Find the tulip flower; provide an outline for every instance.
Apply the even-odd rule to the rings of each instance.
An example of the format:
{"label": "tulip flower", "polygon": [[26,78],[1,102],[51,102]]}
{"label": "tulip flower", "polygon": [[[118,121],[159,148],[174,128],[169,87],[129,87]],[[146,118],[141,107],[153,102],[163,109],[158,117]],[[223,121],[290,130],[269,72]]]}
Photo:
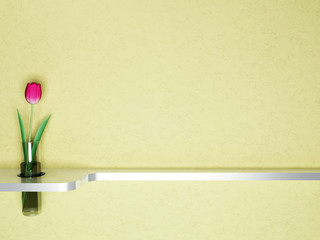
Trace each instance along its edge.
{"label": "tulip flower", "polygon": [[25,90],[25,97],[27,101],[27,102],[31,104],[31,114],[30,119],[29,136],[29,142],[31,142],[32,121],[33,111],[33,106],[40,101],[42,94],[41,88],[41,84],[38,84],[33,82],[32,84],[28,83]]}
{"label": "tulip flower", "polygon": [[[50,117],[50,115],[43,121],[38,130],[32,142],[31,141],[32,124],[33,110],[34,104],[36,104],[40,101],[42,94],[41,88],[41,84],[33,83],[27,83],[25,91],[25,98],[28,103],[31,104],[31,109],[29,133],[29,141],[27,142],[25,130],[22,118],[17,108],[18,117],[20,128],[22,143],[24,158],[24,164],[21,164],[21,173],[19,176],[31,178],[38,174],[40,174],[36,176],[42,176],[40,172],[38,173],[38,168],[36,173],[33,172],[33,167],[40,168],[40,165],[33,165],[37,162],[36,155],[37,149],[43,133]],[[37,200],[40,193],[34,192],[22,192],[22,199],[23,213],[28,216],[37,215],[38,213],[39,202]]]}
{"label": "tulip flower", "polygon": [[[25,97],[28,103],[32,104],[31,105],[30,125],[29,130],[29,141],[27,142],[25,130],[22,118],[20,114],[18,109],[17,108],[18,117],[20,128],[22,142],[25,164],[25,171],[31,170],[33,161],[34,161],[38,145],[41,139],[43,133],[51,115],[50,115],[43,121],[38,130],[33,140],[33,145],[31,141],[32,124],[33,110],[34,104],[38,103],[40,101],[42,94],[41,88],[41,84],[39,84],[32,82],[34,83],[28,83],[25,90]],[[25,176],[27,176],[27,173],[25,173]]]}
{"label": "tulip flower", "polygon": [[33,83],[28,83],[25,90],[25,97],[28,103],[33,104],[31,105],[38,103],[40,101],[42,94],[41,88],[41,84]]}

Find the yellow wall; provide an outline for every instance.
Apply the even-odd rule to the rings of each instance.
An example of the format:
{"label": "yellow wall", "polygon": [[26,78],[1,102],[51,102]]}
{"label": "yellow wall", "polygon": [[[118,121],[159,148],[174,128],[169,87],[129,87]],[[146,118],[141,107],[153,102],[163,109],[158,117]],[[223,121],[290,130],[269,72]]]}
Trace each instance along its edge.
{"label": "yellow wall", "polygon": [[42,143],[43,164],[47,167],[182,167],[251,166],[266,167],[281,166],[285,167],[320,166],[318,144],[320,139],[319,82],[319,40],[320,34],[319,1],[84,1],[1,1],[0,41],[1,121],[1,166],[14,168],[21,160],[21,152],[17,151],[20,139],[16,111],[19,107],[27,127],[30,109],[24,98],[25,83],[35,78],[43,84],[43,98],[35,109],[36,127],[50,112],[52,115]]}
{"label": "yellow wall", "polygon": [[320,235],[319,223],[320,219],[320,210],[319,205],[320,193],[319,182],[299,182],[150,182],[99,182],[91,183],[73,192],[43,194],[43,212],[38,216],[29,218],[22,215],[20,207],[21,203],[19,193],[1,193],[1,202],[0,239],[17,240],[23,239],[28,231],[28,239],[65,240],[120,240],[147,240],[151,239],[162,240],[212,240],[216,239],[223,240],[281,240],[285,239],[304,240],[318,240]]}
{"label": "yellow wall", "polygon": [[[0,153],[0,168],[16,168],[22,160],[22,154],[16,108],[20,108],[28,132],[29,106],[24,99],[24,90],[26,83],[35,79],[43,84],[43,99],[35,106],[34,125],[38,127],[47,114],[53,114],[42,139],[41,160],[44,168],[155,167],[320,167],[320,124],[320,77],[319,65],[320,17],[318,0],[284,1],[267,1],[184,0],[164,1],[33,0],[25,1],[0,1]],[[0,232],[1,239],[21,239],[26,228],[40,226],[36,238],[46,235],[46,239],[54,239],[56,230],[62,235],[59,239],[87,239],[91,236],[101,239],[214,239],[299,239],[318,239],[319,235],[319,183],[289,183],[220,183],[93,183],[78,191],[67,193],[45,193],[43,215],[28,220],[20,214],[20,193],[1,193],[0,208],[1,213]]]}

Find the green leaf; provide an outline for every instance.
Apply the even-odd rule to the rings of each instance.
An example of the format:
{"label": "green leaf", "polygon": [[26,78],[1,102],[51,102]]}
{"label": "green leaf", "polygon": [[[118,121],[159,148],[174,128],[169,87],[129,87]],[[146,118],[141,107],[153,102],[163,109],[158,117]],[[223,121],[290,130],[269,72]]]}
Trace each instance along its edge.
{"label": "green leaf", "polygon": [[42,123],[37,132],[33,142],[32,151],[32,162],[35,156],[36,151],[42,135],[44,130],[51,115],[49,115]]}
{"label": "green leaf", "polygon": [[20,128],[21,135],[22,141],[23,150],[24,154],[24,160],[26,164],[28,160],[27,147],[26,138],[24,124],[18,109],[17,110],[18,116]]}

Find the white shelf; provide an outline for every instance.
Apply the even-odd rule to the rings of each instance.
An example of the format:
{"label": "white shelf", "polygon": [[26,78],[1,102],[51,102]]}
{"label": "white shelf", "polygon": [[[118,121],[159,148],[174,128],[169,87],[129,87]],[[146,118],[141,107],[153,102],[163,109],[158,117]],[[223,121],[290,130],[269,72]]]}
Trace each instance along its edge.
{"label": "white shelf", "polygon": [[59,192],[70,191],[78,189],[82,184],[95,181],[320,181],[320,169],[44,169],[45,175],[40,177],[29,179],[17,177],[19,170],[15,169],[0,169],[0,191],[7,192]]}

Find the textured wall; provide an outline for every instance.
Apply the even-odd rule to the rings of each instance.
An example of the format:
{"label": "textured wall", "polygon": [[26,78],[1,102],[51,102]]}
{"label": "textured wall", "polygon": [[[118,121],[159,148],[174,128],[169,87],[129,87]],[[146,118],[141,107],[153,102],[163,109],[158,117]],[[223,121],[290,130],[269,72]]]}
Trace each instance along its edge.
{"label": "textured wall", "polygon": [[211,240],[215,239],[224,240],[268,240],[272,239],[277,240],[289,239],[302,240],[318,240],[320,235],[320,211],[319,204],[320,194],[318,182],[294,182],[146,182],[97,182],[88,184],[76,191],[63,193],[43,193],[43,213],[36,217],[24,217],[20,211],[20,193],[1,193],[0,209],[2,217],[0,221],[0,238],[7,240],[21,240],[27,235],[29,239],[64,240],[74,239],[79,240],[147,240],[151,239],[158,240]]}
{"label": "textured wall", "polygon": [[[320,109],[320,53],[320,0],[280,1],[256,0],[246,1],[205,0],[197,1],[162,1],[34,0],[24,1],[0,1],[0,168],[16,168],[23,159],[16,111],[18,107],[28,126],[30,106],[24,101],[24,89],[27,82],[35,79],[43,84],[43,98],[35,108],[34,126],[38,126],[48,114],[53,114],[42,139],[41,158],[43,166],[51,168],[148,167],[320,167]],[[28,236],[37,238],[56,239],[58,233],[63,239],[125,239],[319,239],[319,183],[286,183],[221,183],[93,183],[78,191],[67,193],[45,193],[43,214],[31,219],[23,217],[20,211],[20,193],[1,193],[0,210],[3,217],[0,221],[0,239],[22,239],[27,229],[37,232]]]}
{"label": "textured wall", "polygon": [[2,132],[0,164],[4,167],[16,167],[21,158],[16,108],[19,107],[27,125],[29,117],[29,107],[23,95],[26,82],[34,78],[43,83],[44,97],[35,109],[36,127],[51,112],[52,117],[44,136],[42,150],[43,164],[48,167],[175,167],[254,166],[281,166],[286,167],[319,166],[320,116],[319,106],[320,76],[319,66],[320,62],[319,48],[320,32],[319,1],[108,1],[0,1],[0,47],[1,117],[0,128]]}

